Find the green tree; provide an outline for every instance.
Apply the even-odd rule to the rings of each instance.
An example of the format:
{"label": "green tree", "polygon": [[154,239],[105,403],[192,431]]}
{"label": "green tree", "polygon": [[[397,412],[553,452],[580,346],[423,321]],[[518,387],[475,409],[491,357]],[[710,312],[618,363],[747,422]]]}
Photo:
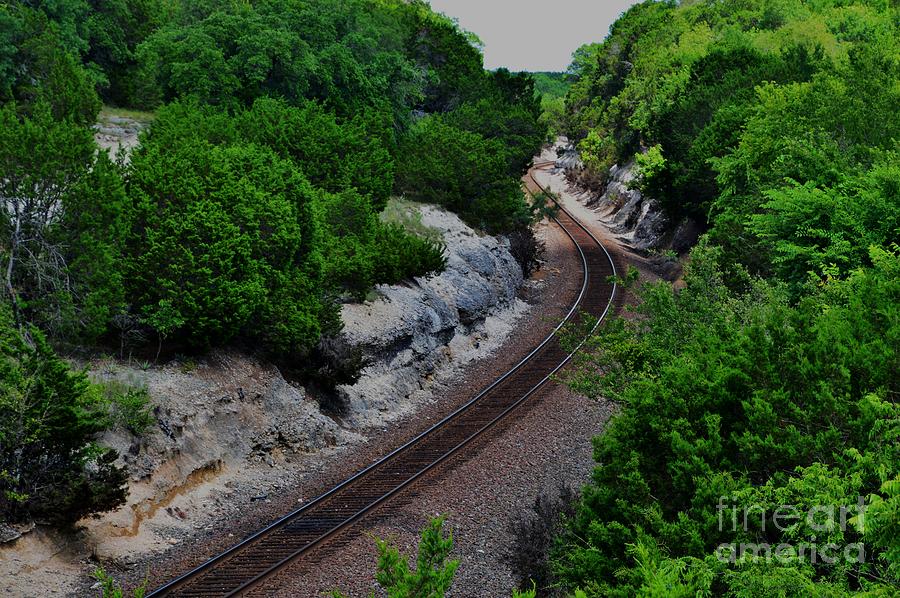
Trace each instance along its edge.
{"label": "green tree", "polygon": [[446,123],[442,117],[432,116],[417,123],[401,146],[397,188],[415,199],[439,204],[456,213],[475,226],[493,231],[510,231],[529,222],[530,214],[517,177],[510,175],[505,148],[500,141],[486,139],[477,133],[465,131]]}
{"label": "green tree", "polygon": [[54,120],[49,105],[34,105],[32,117],[19,117],[15,103],[0,108],[0,163],[3,169],[0,192],[6,201],[0,216],[0,262],[4,277],[5,296],[12,304],[18,321],[31,320],[56,337],[95,339],[104,331],[113,312],[122,305],[120,260],[128,215],[122,181],[117,168],[104,152],[98,152],[89,130],[66,121]]}
{"label": "green tree", "polygon": [[315,193],[291,162],[279,158],[269,149],[255,145],[214,146],[203,140],[188,140],[172,146],[146,145],[133,157],[129,180],[129,193],[134,203],[135,221],[129,247],[126,282],[129,300],[140,315],[159,327],[159,333],[177,336],[199,347],[226,342],[240,335],[260,339],[268,349],[290,353],[307,350],[316,342],[322,330],[331,330],[337,325],[335,312],[324,295],[320,249],[321,217],[314,199]]}
{"label": "green tree", "polygon": [[485,89],[486,75],[483,68],[483,60],[477,38],[470,34],[461,33],[456,23],[446,16],[432,12],[423,1],[410,2],[415,15],[415,34],[410,37],[410,51],[416,62],[427,69],[424,104],[423,109],[430,113],[446,112],[459,106],[466,100],[476,98]]}
{"label": "green tree", "polygon": [[88,51],[84,56],[84,61],[90,68],[99,70],[105,80],[101,90],[104,101],[120,106],[139,106],[147,103],[145,98],[141,97],[138,78],[139,72],[135,51],[138,45],[162,26],[171,22],[176,4],[160,0],[90,0],[90,10],[87,22]]}
{"label": "green tree", "polygon": [[540,122],[540,112],[533,106],[509,102],[494,98],[485,98],[480,100],[466,103],[444,116],[444,122],[466,131],[477,133],[487,140],[497,140],[502,144],[508,164],[508,171],[511,176],[520,176],[525,173],[533,158],[545,140],[547,130]]}
{"label": "green tree", "polygon": [[[0,38],[0,102],[16,101],[23,112],[29,112],[33,106],[48,105],[56,119],[69,118],[80,124],[93,124],[100,107],[100,102],[94,87],[94,81],[82,64],[76,48],[68,47],[79,39],[74,32],[51,21],[43,11],[30,9],[21,3],[0,5],[0,22],[4,25]],[[62,7],[73,3],[54,3]]]}
{"label": "green tree", "polygon": [[748,217],[747,227],[768,250],[774,271],[779,278],[797,284],[804,283],[810,275],[821,278],[828,274],[833,276],[847,273],[869,262],[869,247],[885,246],[897,239],[900,231],[900,170],[897,166],[896,154],[888,153],[883,162],[861,177],[856,177],[836,187],[819,188],[813,183],[799,184],[773,189],[765,194],[769,201],[763,204],[761,212]]}
{"label": "green tree", "polygon": [[19,521],[35,518],[63,525],[71,524],[87,514],[111,510],[125,501],[126,473],[115,464],[116,452],[95,445],[92,438],[108,426],[108,411],[106,403],[98,389],[92,386],[83,373],[73,372],[54,353],[40,332],[32,327],[23,331],[14,325],[9,304],[3,301],[0,305],[0,518],[7,521]]}

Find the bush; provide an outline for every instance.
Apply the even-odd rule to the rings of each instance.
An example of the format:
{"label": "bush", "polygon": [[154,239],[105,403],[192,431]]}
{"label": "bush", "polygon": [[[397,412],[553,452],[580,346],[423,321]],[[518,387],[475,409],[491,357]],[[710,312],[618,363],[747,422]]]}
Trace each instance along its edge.
{"label": "bush", "polygon": [[399,225],[381,222],[373,210],[369,201],[354,191],[348,191],[338,194],[324,194],[320,195],[324,224],[323,250],[325,255],[325,279],[339,289],[346,290],[358,298],[362,298],[376,284],[394,284],[413,276],[422,276],[445,268],[444,248],[440,243],[408,233]]}
{"label": "bush", "polygon": [[523,514],[511,525],[515,543],[513,551],[509,557],[509,562],[514,578],[518,580],[519,589],[524,590],[533,587],[545,590],[553,585],[554,579],[550,564],[551,550],[557,537],[563,530],[564,521],[574,516],[579,495],[568,486],[562,486],[556,495],[542,494],[536,498],[531,511]]}
{"label": "bush", "polygon": [[119,426],[123,427],[136,436],[140,436],[156,423],[147,388],[124,383],[116,380],[111,380],[100,384],[103,395],[109,406],[111,422],[112,426]]}
{"label": "bush", "polygon": [[442,242],[416,236],[409,233],[399,225],[391,224],[381,224],[376,231],[376,258],[374,279],[379,283],[395,284],[412,276],[424,276],[442,271],[446,266],[445,247]]}
{"label": "bush", "polygon": [[[101,567],[95,570],[93,576],[100,584],[101,598],[126,598],[126,590],[110,575]],[[129,598],[144,598],[150,581],[146,580],[130,592]]]}
{"label": "bush", "polygon": [[[422,532],[415,569],[411,571],[407,557],[401,554],[398,549],[390,545],[387,541],[376,539],[379,556],[376,580],[390,598],[417,598],[426,596],[430,598],[443,598],[450,587],[460,562],[448,559],[453,546],[452,534],[445,535],[443,529],[444,517],[439,517],[431,520],[429,524]],[[333,592],[334,598],[342,598],[340,592]]]}
{"label": "bush", "polygon": [[401,145],[398,170],[397,188],[413,199],[438,204],[458,214],[471,225],[493,232],[509,231],[529,223],[531,216],[517,177],[509,174],[506,150],[500,141],[486,139],[479,134],[463,130],[446,123],[441,117],[431,116],[418,122]]}
{"label": "bush", "polygon": [[162,335],[179,337],[198,348],[226,342],[240,335],[258,340],[266,349],[287,353],[306,351],[314,345],[323,329],[333,329],[337,324],[335,312],[326,299],[322,276],[321,219],[316,206],[315,193],[291,162],[279,158],[269,149],[254,145],[214,146],[202,140],[187,140],[166,148],[149,143],[133,156],[128,188],[134,204],[135,226],[129,245],[127,288],[131,305]]}
{"label": "bush", "polygon": [[506,235],[509,242],[509,249],[511,254],[522,269],[523,275],[527,278],[537,269],[540,256],[543,250],[543,245],[536,237],[532,228],[529,227],[516,230]]}
{"label": "bush", "polygon": [[68,526],[87,514],[110,510],[123,503],[126,496],[126,473],[114,464],[117,454],[92,442],[93,435],[107,428],[109,421],[105,402],[99,389],[92,385],[83,373],[73,372],[56,356],[39,331],[30,328],[26,335],[13,325],[10,306],[4,302],[0,306],[0,518],[9,521],[20,521],[34,518]]}

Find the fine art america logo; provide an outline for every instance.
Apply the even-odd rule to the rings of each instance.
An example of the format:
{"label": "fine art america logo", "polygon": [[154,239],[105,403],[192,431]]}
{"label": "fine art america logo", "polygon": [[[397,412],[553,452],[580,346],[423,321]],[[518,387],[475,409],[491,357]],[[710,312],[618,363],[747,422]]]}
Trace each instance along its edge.
{"label": "fine art america logo", "polygon": [[[720,497],[717,506],[719,531],[767,533],[790,532],[800,529],[809,532],[809,537],[801,541],[775,544],[765,543],[723,543],[716,548],[716,557],[723,562],[733,563],[745,557],[755,558],[784,563],[806,561],[812,564],[833,564],[840,561],[851,563],[863,563],[865,559],[865,547],[863,543],[840,544],[832,541],[849,529],[860,534],[864,531],[865,505],[863,497],[858,497],[857,504],[849,506],[821,505],[801,508],[793,505],[767,506],[753,504],[740,506],[728,503],[726,497]],[[827,538],[824,542],[817,542],[817,535]]]}

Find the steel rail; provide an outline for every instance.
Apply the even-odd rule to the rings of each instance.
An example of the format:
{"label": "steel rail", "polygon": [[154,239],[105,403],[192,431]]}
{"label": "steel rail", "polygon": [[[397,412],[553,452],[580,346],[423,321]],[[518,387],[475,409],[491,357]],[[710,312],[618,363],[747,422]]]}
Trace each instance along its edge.
{"label": "steel rail", "polygon": [[[460,407],[415,437],[306,504],[280,518],[221,553],[154,590],[146,598],[178,595],[179,591],[244,551],[251,550],[253,544],[300,518],[361,479],[383,467],[399,455],[403,454],[455,421],[498,387],[517,373],[557,336],[559,332],[573,317],[583,302],[590,283],[589,265],[584,251],[573,233],[553,215],[553,219],[573,242],[581,260],[584,280],[578,295],[564,318],[543,341],[510,369]],[[489,421],[456,444],[405,478],[379,497],[369,502],[352,515],[344,518],[320,535],[241,583],[216,595],[225,596],[236,596],[244,593],[312,549],[359,520],[454,455],[501,421],[539,389],[556,373],[567,364],[586,340],[585,338],[545,375]],[[596,236],[550,194],[549,199],[603,251],[609,263],[613,277],[617,274],[614,259]],[[589,332],[593,332],[610,311],[616,298],[617,284],[612,279],[609,299]],[[533,170],[553,163],[535,163],[529,174],[531,180],[543,193],[548,190],[534,178]]]}

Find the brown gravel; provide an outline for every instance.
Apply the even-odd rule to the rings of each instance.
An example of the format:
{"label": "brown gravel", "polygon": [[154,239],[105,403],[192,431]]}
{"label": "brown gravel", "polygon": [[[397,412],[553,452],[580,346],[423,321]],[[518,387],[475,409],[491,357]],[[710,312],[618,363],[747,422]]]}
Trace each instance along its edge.
{"label": "brown gravel", "polygon": [[480,441],[476,448],[413,487],[400,504],[394,503],[346,534],[338,546],[330,546],[286,569],[270,581],[263,590],[253,595],[288,597],[314,597],[339,587],[348,596],[368,596],[373,589],[376,564],[375,548],[371,536],[390,538],[406,554],[415,554],[419,531],[433,515],[444,514],[455,541],[453,557],[461,562],[449,596],[509,596],[516,582],[507,563],[507,557],[515,546],[510,524],[523,512],[528,510],[537,496],[545,491],[555,492],[561,484],[578,486],[586,482],[592,467],[591,442],[608,416],[608,406],[576,395],[556,384],[546,387],[497,431]]}

